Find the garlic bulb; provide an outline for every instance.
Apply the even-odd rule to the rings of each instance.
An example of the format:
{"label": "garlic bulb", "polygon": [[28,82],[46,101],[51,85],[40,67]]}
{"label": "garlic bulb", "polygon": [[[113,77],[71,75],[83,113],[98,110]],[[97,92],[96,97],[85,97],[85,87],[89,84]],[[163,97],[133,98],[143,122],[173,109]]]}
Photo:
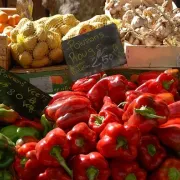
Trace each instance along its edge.
{"label": "garlic bulb", "polygon": [[134,10],[127,10],[129,11],[125,11],[127,12],[123,15],[122,20],[125,22],[130,24],[132,20],[135,15],[133,11]]}
{"label": "garlic bulb", "polygon": [[131,22],[132,29],[133,27],[134,29],[140,27],[142,27],[145,23],[144,19],[142,19],[142,18],[138,16],[134,16]]}

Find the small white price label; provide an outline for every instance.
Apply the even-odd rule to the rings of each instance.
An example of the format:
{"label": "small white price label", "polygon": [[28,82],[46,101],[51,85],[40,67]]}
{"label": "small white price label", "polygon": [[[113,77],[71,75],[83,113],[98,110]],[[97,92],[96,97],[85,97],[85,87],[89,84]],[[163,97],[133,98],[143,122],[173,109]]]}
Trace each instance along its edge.
{"label": "small white price label", "polygon": [[51,77],[38,77],[34,78],[31,78],[29,79],[30,83],[41,90],[46,93],[52,93],[53,91],[53,87],[52,82],[50,78]]}

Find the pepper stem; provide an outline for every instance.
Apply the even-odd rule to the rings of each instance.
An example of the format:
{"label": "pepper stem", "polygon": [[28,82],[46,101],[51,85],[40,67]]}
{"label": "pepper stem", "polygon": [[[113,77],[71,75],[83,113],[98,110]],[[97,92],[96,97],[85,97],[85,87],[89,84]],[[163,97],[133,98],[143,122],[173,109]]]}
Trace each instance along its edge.
{"label": "pepper stem", "polygon": [[117,106],[119,107],[123,107],[128,103],[126,102],[122,102]]}
{"label": "pepper stem", "polygon": [[100,126],[100,124],[101,126],[104,120],[104,117],[102,116],[95,116],[95,124]]}
{"label": "pepper stem", "polygon": [[28,160],[27,158],[22,158],[20,162],[20,164],[24,167],[26,163]]}
{"label": "pepper stem", "polygon": [[147,146],[148,152],[151,156],[154,156],[156,153],[156,148],[153,144],[150,144]]}
{"label": "pepper stem", "polygon": [[171,85],[175,82],[174,81],[173,79],[170,81],[163,81],[162,86],[163,84],[163,88],[166,90],[169,90]]}
{"label": "pepper stem", "polygon": [[117,150],[122,147],[126,148],[127,146],[127,140],[123,137],[118,137],[117,140],[116,150]]}
{"label": "pepper stem", "polygon": [[72,172],[68,166],[67,165],[64,158],[63,158],[61,154],[62,150],[59,146],[54,146],[51,150],[50,155],[53,156],[66,171],[72,178]]}
{"label": "pepper stem", "polygon": [[83,147],[84,145],[84,139],[83,138],[79,138],[75,140],[75,144],[79,147]]}
{"label": "pepper stem", "polygon": [[154,109],[146,106],[143,106],[139,109],[135,109],[135,113],[140,114],[142,116],[143,116],[147,118],[151,118],[156,119],[154,118],[162,119],[166,119],[166,117],[164,116],[160,116],[156,115],[156,113]]}
{"label": "pepper stem", "polygon": [[180,178],[180,171],[178,169],[174,168],[170,168],[168,172],[168,176],[169,180],[179,180]]}
{"label": "pepper stem", "polygon": [[131,173],[127,175],[125,179],[126,180],[136,180],[137,179],[134,173]]}
{"label": "pepper stem", "polygon": [[89,180],[95,180],[98,175],[99,171],[98,169],[92,166],[88,168],[86,172],[87,175]]}

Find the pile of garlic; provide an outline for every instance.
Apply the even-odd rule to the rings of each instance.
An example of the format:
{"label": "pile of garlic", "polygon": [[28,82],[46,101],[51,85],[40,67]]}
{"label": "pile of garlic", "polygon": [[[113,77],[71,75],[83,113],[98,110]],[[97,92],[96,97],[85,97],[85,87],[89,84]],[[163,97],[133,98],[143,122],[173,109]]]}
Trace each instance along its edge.
{"label": "pile of garlic", "polygon": [[22,19],[16,27],[11,33],[11,52],[14,60],[20,65],[24,68],[38,68],[61,63],[63,60],[63,54],[61,44],[62,38],[68,31],[80,22],[71,14],[65,15],[57,15],[47,18],[43,18],[36,21],[31,21],[25,18]]}
{"label": "pile of garlic", "polygon": [[106,0],[105,10],[106,14],[121,21],[120,35],[122,42],[127,42],[134,45],[146,45],[148,46],[159,45],[180,46],[180,9],[173,10],[171,1],[157,0],[142,0],[137,6],[132,3],[124,3],[120,0]]}

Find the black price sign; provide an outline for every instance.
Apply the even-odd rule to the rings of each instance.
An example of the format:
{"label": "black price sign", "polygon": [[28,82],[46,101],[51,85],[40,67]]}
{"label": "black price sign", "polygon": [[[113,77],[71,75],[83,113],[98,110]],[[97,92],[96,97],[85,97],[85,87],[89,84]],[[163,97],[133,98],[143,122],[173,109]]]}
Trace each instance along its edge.
{"label": "black price sign", "polygon": [[123,47],[120,41],[120,37],[117,28],[115,24],[111,24],[104,27],[84,34],[65,41],[62,44],[65,59],[69,68],[70,73],[72,80],[76,80],[83,77],[88,76],[101,71],[111,69],[111,68],[126,64],[126,61]]}
{"label": "black price sign", "polygon": [[0,68],[0,103],[2,103],[12,108],[22,116],[23,116],[30,119],[41,116],[42,112],[52,98],[47,94],[43,92],[26,81],[22,79],[14,74],[7,71],[1,67]]}

